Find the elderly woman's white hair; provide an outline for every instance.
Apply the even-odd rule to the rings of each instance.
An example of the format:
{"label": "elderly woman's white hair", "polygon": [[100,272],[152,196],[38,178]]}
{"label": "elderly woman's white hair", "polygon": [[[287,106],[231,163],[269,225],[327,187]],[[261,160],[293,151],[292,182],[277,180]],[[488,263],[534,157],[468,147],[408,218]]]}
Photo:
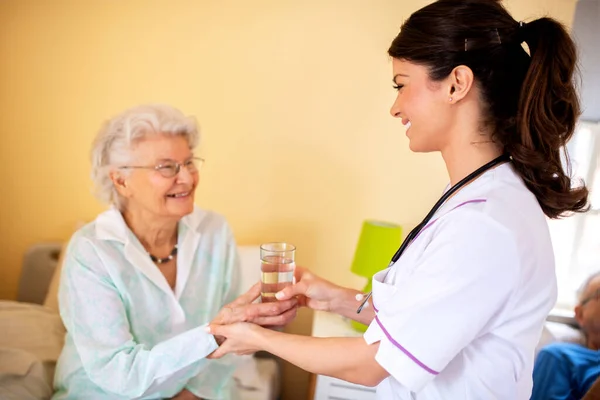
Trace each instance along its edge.
{"label": "elderly woman's white hair", "polygon": [[91,176],[94,183],[96,195],[101,201],[121,207],[121,201],[110,177],[110,172],[116,168],[126,165],[131,159],[131,151],[136,142],[150,136],[159,134],[185,137],[191,150],[198,145],[200,137],[195,119],[186,116],[180,111],[168,105],[154,104],[137,106],[127,110],[107,121],[98,133],[93,143],[91,154],[92,171]]}

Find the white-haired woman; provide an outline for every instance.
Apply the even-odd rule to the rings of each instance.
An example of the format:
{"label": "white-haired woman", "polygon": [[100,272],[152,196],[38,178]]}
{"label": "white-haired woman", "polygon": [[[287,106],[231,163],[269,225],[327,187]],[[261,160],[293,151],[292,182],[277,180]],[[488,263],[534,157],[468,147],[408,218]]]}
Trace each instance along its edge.
{"label": "white-haired woman", "polygon": [[238,299],[236,246],[230,229],[223,216],[194,207],[194,194],[203,160],[192,153],[200,139],[195,122],[177,110],[165,105],[149,105],[132,108],[109,120],[97,136],[92,149],[92,176],[100,197],[114,206],[74,234],[69,244],[65,258],[59,292],[60,313],[67,330],[65,345],[57,366],[54,399],[150,399],[176,398],[235,399],[231,377],[234,366],[232,360],[221,362],[206,359],[218,346],[214,337],[204,330],[205,325],[219,315],[231,322],[235,320],[248,320],[265,325],[283,325],[295,316],[295,301],[266,304],[251,304],[261,291],[258,284]]}

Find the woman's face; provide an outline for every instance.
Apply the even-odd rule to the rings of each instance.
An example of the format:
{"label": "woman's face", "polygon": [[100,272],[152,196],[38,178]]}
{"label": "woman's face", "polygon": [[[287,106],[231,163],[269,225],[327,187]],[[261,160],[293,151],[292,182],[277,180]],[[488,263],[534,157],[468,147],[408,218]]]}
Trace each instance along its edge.
{"label": "woman's face", "polygon": [[448,127],[450,122],[448,89],[448,85],[444,82],[434,82],[429,77],[427,67],[403,60],[393,59],[393,76],[394,84],[397,90],[397,97],[390,110],[392,116],[402,119],[402,123],[407,127],[406,134],[410,141],[410,150],[417,152],[425,152],[438,151],[448,144]]}
{"label": "woman's face", "polygon": [[172,177],[165,177],[160,172],[153,169],[130,169],[130,174],[125,179],[125,185],[119,189],[126,199],[126,207],[131,211],[135,208],[146,213],[154,214],[158,217],[179,219],[193,211],[194,201],[194,194],[199,178],[199,173],[190,161],[193,156],[186,139],[180,136],[155,135],[144,139],[136,143],[132,150],[130,166],[151,166],[164,165],[176,163],[182,164],[179,173]]}

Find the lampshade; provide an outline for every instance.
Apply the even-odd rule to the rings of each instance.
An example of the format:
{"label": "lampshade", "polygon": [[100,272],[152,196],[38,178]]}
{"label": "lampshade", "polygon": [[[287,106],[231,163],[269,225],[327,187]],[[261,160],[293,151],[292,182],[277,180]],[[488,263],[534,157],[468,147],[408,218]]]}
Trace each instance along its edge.
{"label": "lampshade", "polygon": [[351,268],[352,273],[365,277],[370,278],[377,272],[386,269],[392,257],[399,247],[401,243],[402,228],[398,225],[379,221],[368,220],[363,223],[361,232]]}

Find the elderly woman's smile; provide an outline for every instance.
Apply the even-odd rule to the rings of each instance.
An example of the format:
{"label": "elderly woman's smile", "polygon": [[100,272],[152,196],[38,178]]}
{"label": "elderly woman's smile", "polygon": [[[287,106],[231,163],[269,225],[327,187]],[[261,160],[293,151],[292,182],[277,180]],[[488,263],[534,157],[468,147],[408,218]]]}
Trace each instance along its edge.
{"label": "elderly woman's smile", "polygon": [[188,192],[175,193],[171,194],[167,194],[167,197],[175,199],[181,199],[190,195],[190,194],[189,190]]}
{"label": "elderly woman's smile", "polygon": [[169,135],[159,133],[154,135],[144,137],[135,143],[130,153],[131,161],[119,169],[124,174],[118,177],[116,186],[126,206],[127,214],[142,214],[145,219],[156,217],[179,219],[193,211],[194,201],[194,194],[199,178],[199,169],[202,163],[201,159],[195,158],[185,137]]}

